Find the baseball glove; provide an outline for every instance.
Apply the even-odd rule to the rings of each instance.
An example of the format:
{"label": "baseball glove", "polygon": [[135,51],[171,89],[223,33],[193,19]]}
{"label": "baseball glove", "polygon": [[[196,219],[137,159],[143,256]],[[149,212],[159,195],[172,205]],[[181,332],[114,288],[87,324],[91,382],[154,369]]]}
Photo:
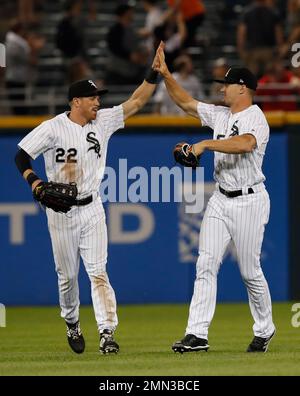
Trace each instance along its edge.
{"label": "baseball glove", "polygon": [[193,146],[185,142],[181,142],[176,144],[173,151],[175,161],[186,167],[191,167],[194,169],[199,166],[199,160],[200,156],[196,156],[195,152],[194,154]]}
{"label": "baseball glove", "polygon": [[66,184],[62,183],[48,182],[41,182],[34,188],[33,195],[34,199],[40,203],[44,206],[58,212],[66,213],[70,210],[72,206],[76,204],[76,199],[78,192],[77,187],[75,183]]}

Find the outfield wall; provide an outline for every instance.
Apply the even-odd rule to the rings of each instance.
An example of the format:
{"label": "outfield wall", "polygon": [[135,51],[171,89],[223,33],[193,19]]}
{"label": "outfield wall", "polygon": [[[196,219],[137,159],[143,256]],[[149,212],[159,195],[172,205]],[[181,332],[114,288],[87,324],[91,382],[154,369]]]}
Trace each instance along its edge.
{"label": "outfield wall", "polygon": [[[194,216],[194,220],[182,213],[181,204],[173,203],[109,203],[105,205],[110,239],[108,270],[112,285],[115,289],[119,303],[188,302],[192,294],[195,265],[197,257],[198,235],[203,213]],[[0,206],[0,242],[1,246],[0,287],[0,302],[7,305],[37,304],[57,304],[57,283],[45,214],[38,206],[33,203],[29,189],[18,173],[13,160],[18,142],[29,129],[9,128],[3,125],[0,137],[0,181],[1,185]],[[290,240],[289,204],[295,205],[290,198],[288,181],[291,165],[288,158],[290,135],[290,127],[273,128],[265,159],[264,168],[267,179],[266,185],[271,197],[271,217],[266,230],[262,256],[263,266],[274,300],[283,301],[296,296],[300,292],[296,282],[290,282],[295,274],[297,244],[294,240],[294,254],[289,258]],[[209,131],[191,124],[170,127],[153,125],[149,128],[139,122],[139,125],[129,125],[126,130],[117,132],[111,139],[108,152],[107,165],[117,170],[119,166],[119,159],[126,158],[128,162],[128,167],[141,166],[150,171],[150,167],[174,166],[171,149],[177,141],[187,140],[193,142],[211,137]],[[230,247],[219,274],[218,301],[246,301],[246,294],[237,269],[234,247]],[[213,157],[212,153],[206,153],[201,160],[205,170],[205,181],[207,189],[206,200],[212,187]],[[82,268],[80,275],[81,303],[91,303],[88,278]],[[34,165],[38,173],[43,175],[43,159],[38,159]]]}

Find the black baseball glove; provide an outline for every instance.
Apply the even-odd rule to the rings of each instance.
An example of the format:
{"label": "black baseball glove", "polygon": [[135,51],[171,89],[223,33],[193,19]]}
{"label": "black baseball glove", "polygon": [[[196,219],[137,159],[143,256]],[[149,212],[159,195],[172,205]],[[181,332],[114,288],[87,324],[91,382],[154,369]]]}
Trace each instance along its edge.
{"label": "black baseball glove", "polygon": [[185,142],[181,142],[176,144],[173,151],[175,161],[186,167],[191,167],[194,169],[199,166],[199,162],[200,156],[196,156],[195,152],[194,154],[193,146]]}
{"label": "black baseball glove", "polygon": [[40,182],[35,188],[33,192],[33,196],[35,200],[39,202],[44,206],[58,212],[66,213],[70,210],[72,206],[76,204],[76,199],[78,192],[77,187],[75,183],[66,184],[62,183],[48,182]]}

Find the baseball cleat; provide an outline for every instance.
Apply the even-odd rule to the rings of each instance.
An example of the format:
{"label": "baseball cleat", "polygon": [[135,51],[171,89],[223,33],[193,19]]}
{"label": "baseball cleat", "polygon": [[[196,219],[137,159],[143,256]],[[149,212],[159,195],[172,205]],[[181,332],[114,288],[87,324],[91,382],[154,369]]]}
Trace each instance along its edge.
{"label": "baseball cleat", "polygon": [[259,352],[266,353],[271,340],[275,334],[275,330],[271,336],[267,338],[263,338],[255,336],[252,341],[248,347],[247,352]]}
{"label": "baseball cleat", "polygon": [[85,341],[83,336],[81,332],[80,325],[79,321],[74,324],[70,324],[66,322],[67,328],[67,336],[68,342],[71,348],[75,353],[79,354],[84,352],[85,346]]}
{"label": "baseball cleat", "polygon": [[172,349],[175,353],[178,352],[182,354],[182,353],[187,352],[208,351],[209,347],[208,342],[206,339],[199,338],[194,335],[190,334],[188,334],[181,340],[176,342],[172,345]]}
{"label": "baseball cleat", "polygon": [[100,334],[100,345],[99,349],[100,353],[105,354],[113,353],[117,354],[119,351],[119,346],[116,342],[113,337],[113,331],[106,329],[102,331]]}

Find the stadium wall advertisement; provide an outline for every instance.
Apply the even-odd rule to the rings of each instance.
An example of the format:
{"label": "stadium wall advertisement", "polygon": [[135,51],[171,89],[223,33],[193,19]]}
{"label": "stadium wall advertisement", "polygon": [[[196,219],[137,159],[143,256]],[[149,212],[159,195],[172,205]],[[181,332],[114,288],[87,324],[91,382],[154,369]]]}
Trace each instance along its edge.
{"label": "stadium wall advertisement", "polygon": [[[193,289],[198,246],[198,235],[204,213],[187,214],[183,207],[184,203],[176,202],[171,198],[171,202],[119,202],[106,202],[105,206],[109,236],[108,272],[119,303],[142,303],[189,302]],[[0,136],[1,153],[0,158],[1,172],[0,223],[1,264],[0,269],[0,302],[6,305],[50,305],[58,303],[57,283],[45,212],[33,202],[29,188],[21,178],[14,164],[14,158],[18,142],[23,136],[16,133],[5,133]],[[266,230],[262,253],[262,264],[274,300],[281,301],[290,299],[289,237],[288,134],[284,131],[272,133],[264,163],[264,171],[267,178],[266,184],[271,200],[271,215]],[[182,129],[154,128],[129,128],[124,131],[119,131],[111,138],[107,156],[107,165],[116,171],[117,177],[120,172],[120,159],[126,160],[126,166],[130,169],[137,166],[142,167],[150,174],[152,167],[175,167],[171,148],[179,141],[187,140],[193,142],[210,136],[205,129],[199,135],[199,129],[191,128]],[[247,295],[238,271],[234,246],[230,245],[219,273],[218,288],[218,301],[246,301]],[[205,205],[214,188],[213,175],[213,155],[206,152],[200,161],[204,169],[205,193]],[[82,304],[91,304],[89,282],[85,270],[81,267],[80,276],[80,299]],[[40,158],[34,162],[34,167],[39,175],[44,176],[43,159]],[[128,189],[133,181],[128,178]]]}

